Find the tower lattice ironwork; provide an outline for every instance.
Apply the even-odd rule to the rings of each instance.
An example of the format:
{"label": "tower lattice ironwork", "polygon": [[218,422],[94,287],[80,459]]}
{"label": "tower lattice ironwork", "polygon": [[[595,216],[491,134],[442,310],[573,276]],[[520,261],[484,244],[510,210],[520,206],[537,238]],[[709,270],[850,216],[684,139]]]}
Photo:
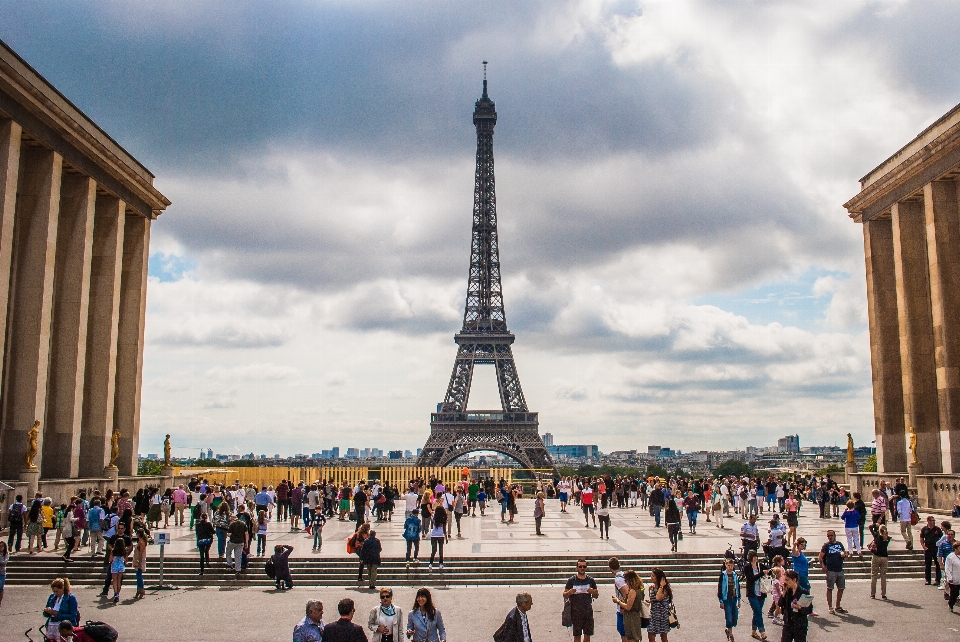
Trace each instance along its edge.
{"label": "tower lattice ironwork", "polygon": [[[473,119],[477,135],[476,167],[470,268],[462,330],[455,335],[458,351],[445,398],[431,418],[431,433],[418,459],[419,466],[442,466],[467,453],[482,450],[490,450],[506,454],[528,468],[553,468],[553,463],[539,435],[537,413],[528,411],[511,349],[515,336],[508,332],[502,294],[498,242],[493,147],[493,135],[497,117],[494,103],[488,96],[485,70],[482,96],[475,104]],[[468,402],[475,364],[494,364],[502,407],[498,410],[479,410],[467,412]]]}

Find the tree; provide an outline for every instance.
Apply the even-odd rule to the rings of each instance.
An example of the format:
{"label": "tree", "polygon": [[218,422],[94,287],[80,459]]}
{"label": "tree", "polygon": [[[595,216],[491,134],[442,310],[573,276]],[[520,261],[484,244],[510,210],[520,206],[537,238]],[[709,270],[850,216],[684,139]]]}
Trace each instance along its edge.
{"label": "tree", "polygon": [[876,454],[872,454],[867,457],[861,472],[878,472],[878,467],[877,456]]}
{"label": "tree", "polygon": [[646,473],[646,477],[661,477],[665,478],[669,477],[669,473],[667,469],[663,466],[659,464],[654,463],[647,466]]}
{"label": "tree", "polygon": [[844,467],[838,464],[831,464],[827,466],[816,471],[815,473],[818,477],[820,476],[844,472]]}
{"label": "tree", "polygon": [[723,477],[734,476],[739,477],[752,474],[754,469],[746,463],[741,461],[731,459],[722,463],[714,469],[713,474],[718,477]]}
{"label": "tree", "polygon": [[159,476],[161,473],[161,466],[160,462],[150,459],[143,459],[138,462],[137,476]]}
{"label": "tree", "polygon": [[200,458],[193,461],[192,464],[193,467],[220,467],[222,463],[218,460],[213,458]]}

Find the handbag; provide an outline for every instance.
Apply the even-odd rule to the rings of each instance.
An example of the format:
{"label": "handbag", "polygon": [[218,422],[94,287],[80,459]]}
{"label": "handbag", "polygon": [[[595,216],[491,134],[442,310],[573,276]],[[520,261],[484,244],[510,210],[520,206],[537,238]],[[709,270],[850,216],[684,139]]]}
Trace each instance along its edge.
{"label": "handbag", "polygon": [[919,516],[915,510],[912,510],[911,513],[910,517],[910,521],[911,525],[916,525],[920,522]]}
{"label": "handbag", "polygon": [[768,594],[772,592],[773,580],[769,575],[763,575],[759,580],[760,592],[763,594]]}
{"label": "handbag", "polygon": [[561,621],[562,626],[567,627],[572,627],[572,606],[571,602],[569,598],[564,598],[564,604],[562,612]]}
{"label": "handbag", "polygon": [[668,616],[668,621],[670,628],[680,628],[680,625],[675,606],[671,601]]}

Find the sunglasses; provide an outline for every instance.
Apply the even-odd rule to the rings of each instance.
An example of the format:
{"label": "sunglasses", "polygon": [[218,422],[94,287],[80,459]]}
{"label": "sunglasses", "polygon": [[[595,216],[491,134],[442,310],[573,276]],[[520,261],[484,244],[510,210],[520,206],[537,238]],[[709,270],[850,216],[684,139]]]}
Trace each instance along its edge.
{"label": "sunglasses", "polygon": [[392,597],[392,595],[381,595],[380,598],[381,600],[386,599],[391,599]]}

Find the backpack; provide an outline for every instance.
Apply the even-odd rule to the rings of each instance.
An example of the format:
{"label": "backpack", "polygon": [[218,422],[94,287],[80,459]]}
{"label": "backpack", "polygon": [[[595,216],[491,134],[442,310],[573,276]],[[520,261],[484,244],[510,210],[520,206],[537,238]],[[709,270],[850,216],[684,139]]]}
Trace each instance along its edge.
{"label": "backpack", "polygon": [[408,541],[417,541],[420,537],[421,527],[419,520],[414,518],[407,521],[404,527],[403,538]]}
{"label": "backpack", "polygon": [[276,579],[275,564],[272,558],[269,558],[265,563],[264,569],[267,576],[271,579]]}
{"label": "backpack", "polygon": [[22,523],[23,519],[23,509],[24,505],[20,502],[16,502],[11,505],[8,511],[8,521],[12,523],[15,522]]}
{"label": "backpack", "polygon": [[110,625],[102,622],[87,621],[83,628],[85,634],[96,642],[116,642],[118,639],[118,631]]}
{"label": "backpack", "polygon": [[356,533],[347,538],[346,550],[348,554],[352,554],[356,553]]}

